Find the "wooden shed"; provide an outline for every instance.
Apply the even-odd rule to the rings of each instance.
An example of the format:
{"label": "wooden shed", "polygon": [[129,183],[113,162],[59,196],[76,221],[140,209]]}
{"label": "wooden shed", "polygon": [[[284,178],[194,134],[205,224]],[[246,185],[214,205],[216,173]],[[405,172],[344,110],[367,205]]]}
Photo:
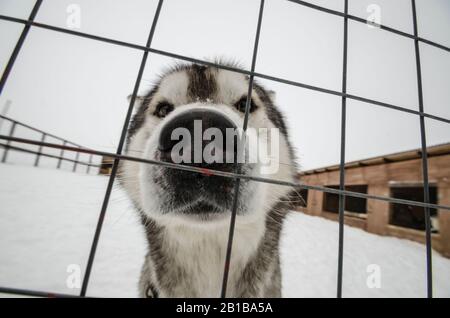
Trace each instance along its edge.
{"label": "wooden shed", "polygon": [[[422,170],[421,150],[413,150],[345,164],[345,189],[350,191],[424,202]],[[425,242],[425,212],[423,208],[364,198],[345,197],[345,224],[357,227],[372,233],[408,239],[423,243]],[[428,148],[428,167],[430,191],[430,203],[450,206],[450,144],[444,144]],[[318,216],[337,221],[338,217],[339,196],[335,194],[325,193],[321,191],[302,190],[305,203],[297,209],[308,214]],[[431,209],[432,239],[433,248],[450,258],[450,211]],[[303,172],[298,176],[304,184],[339,188],[339,165]]]}

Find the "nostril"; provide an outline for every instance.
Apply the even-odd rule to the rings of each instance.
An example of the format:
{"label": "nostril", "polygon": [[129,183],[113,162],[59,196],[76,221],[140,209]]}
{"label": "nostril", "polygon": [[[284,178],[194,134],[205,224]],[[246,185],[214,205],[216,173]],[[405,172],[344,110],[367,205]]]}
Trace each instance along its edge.
{"label": "nostril", "polygon": [[[184,112],[172,118],[166,123],[161,131],[159,138],[158,149],[161,153],[161,159],[165,161],[178,162],[172,156],[172,150],[176,150],[175,155],[183,157],[182,162],[199,163],[210,166],[212,163],[206,164],[203,156],[203,152],[208,145],[213,143],[216,148],[212,153],[222,155],[226,153],[229,139],[225,137],[228,132],[230,127],[233,131],[238,127],[228,118],[217,111],[205,109],[196,109]],[[209,138],[212,136],[205,137],[206,130],[214,131],[214,138]],[[227,149],[235,153],[236,151],[237,137],[233,149]],[[223,139],[219,142],[217,138]],[[177,145],[177,149],[173,149]]]}

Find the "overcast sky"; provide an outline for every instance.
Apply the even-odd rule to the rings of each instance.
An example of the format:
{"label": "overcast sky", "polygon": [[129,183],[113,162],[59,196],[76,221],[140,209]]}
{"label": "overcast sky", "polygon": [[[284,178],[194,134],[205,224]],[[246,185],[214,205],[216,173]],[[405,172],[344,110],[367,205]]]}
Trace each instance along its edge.
{"label": "overcast sky", "polygon": [[[0,112],[9,99],[12,103],[7,115],[54,134],[98,150],[115,151],[128,104],[126,98],[132,91],[142,55],[141,51],[112,45],[32,27],[0,99]],[[340,91],[342,80],[343,19],[284,0],[266,0],[256,67],[257,72]],[[151,47],[201,59],[219,56],[235,59],[250,68],[259,4],[259,0],[165,0]],[[349,20],[348,93],[418,110],[414,44],[413,40]],[[297,149],[302,169],[311,169],[339,163],[341,98],[296,87],[260,80],[266,87],[275,91],[277,104],[286,115],[293,144]],[[81,26],[79,31],[144,45],[150,29],[157,1],[141,0],[44,0],[36,19],[41,22],[67,28],[68,6],[74,3],[81,9]],[[364,103],[348,100],[346,159],[351,161],[420,147],[419,117]],[[425,111],[446,118],[450,118],[450,53],[420,43],[422,65]],[[450,0],[417,0],[419,36],[450,46]],[[377,4],[381,11],[381,23],[409,33],[413,33],[410,0],[349,0],[349,13],[367,18],[369,5]],[[22,29],[22,25],[0,21],[1,46],[0,51],[0,66],[4,67]],[[158,73],[175,60],[150,53],[140,90],[141,94],[151,88]],[[26,19],[34,2],[30,0],[0,0],[0,13]],[[428,145],[450,142],[450,125],[426,119]],[[312,2],[336,10],[343,10],[343,0],[317,0]],[[21,136],[39,139],[40,136],[18,131]],[[7,125],[2,125],[1,132],[7,131]]]}

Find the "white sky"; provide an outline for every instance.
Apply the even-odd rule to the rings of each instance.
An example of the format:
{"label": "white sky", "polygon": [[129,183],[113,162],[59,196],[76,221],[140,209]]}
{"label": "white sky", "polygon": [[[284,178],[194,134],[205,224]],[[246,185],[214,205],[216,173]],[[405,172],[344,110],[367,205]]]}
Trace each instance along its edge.
{"label": "white sky", "polygon": [[[0,99],[0,112],[8,99],[13,102],[7,115],[88,147],[115,152],[128,104],[126,98],[132,91],[142,55],[140,51],[32,27]],[[262,73],[340,91],[342,76],[343,19],[284,0],[266,0],[256,70]],[[152,47],[201,59],[222,56],[236,59],[249,69],[260,0],[164,0]],[[349,20],[348,93],[418,110],[414,44],[412,40]],[[338,97],[268,81],[260,81],[268,88],[276,91],[278,105],[286,115],[293,144],[297,148],[302,169],[310,169],[339,163],[341,101]],[[36,21],[67,28],[67,6],[72,3],[79,4],[81,9],[81,31],[130,42],[145,45],[157,2],[146,0],[44,0],[37,16]],[[348,99],[346,158],[351,161],[420,147],[419,118],[415,116]],[[421,43],[421,52],[425,111],[446,118],[450,118],[450,53]],[[417,0],[420,36],[450,46],[450,0]],[[410,0],[349,0],[349,13],[365,18],[369,17],[366,8],[372,3],[381,7],[381,23],[409,33],[413,33]],[[2,44],[0,51],[0,67],[4,67],[22,29],[22,25],[0,21]],[[140,90],[147,91],[158,73],[174,60],[150,53]],[[34,2],[30,0],[0,0],[0,13],[26,19]],[[428,145],[450,142],[450,125],[426,119]],[[343,0],[317,0],[312,2],[342,11]],[[40,136],[18,131],[19,136],[39,139]],[[1,133],[5,133],[8,125],[3,125]]]}

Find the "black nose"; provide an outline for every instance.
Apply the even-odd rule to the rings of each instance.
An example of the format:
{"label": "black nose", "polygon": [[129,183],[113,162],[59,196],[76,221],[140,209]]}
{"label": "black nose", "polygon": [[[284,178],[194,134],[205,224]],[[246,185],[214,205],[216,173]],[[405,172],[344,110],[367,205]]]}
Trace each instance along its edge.
{"label": "black nose", "polygon": [[[161,159],[170,162],[178,162],[172,157],[184,154],[183,150],[188,152],[189,161],[182,162],[192,165],[215,169],[226,163],[226,153],[232,153],[236,160],[236,156],[238,139],[236,134],[231,137],[225,137],[229,134],[236,131],[236,125],[228,118],[216,111],[205,109],[196,109],[184,112],[173,118],[163,127],[159,137],[159,150],[161,154]],[[182,128],[185,132],[189,132],[190,140],[188,147],[183,147],[181,154],[178,147],[175,153],[175,145],[181,142],[181,137],[173,138],[171,133],[178,128]],[[211,160],[207,161],[203,154],[205,147],[214,142],[208,149],[210,150],[214,148],[213,153],[218,160],[211,162]],[[209,131],[215,135],[206,141],[203,133],[210,128],[216,128]],[[222,136],[222,140],[216,140],[217,135]]]}

